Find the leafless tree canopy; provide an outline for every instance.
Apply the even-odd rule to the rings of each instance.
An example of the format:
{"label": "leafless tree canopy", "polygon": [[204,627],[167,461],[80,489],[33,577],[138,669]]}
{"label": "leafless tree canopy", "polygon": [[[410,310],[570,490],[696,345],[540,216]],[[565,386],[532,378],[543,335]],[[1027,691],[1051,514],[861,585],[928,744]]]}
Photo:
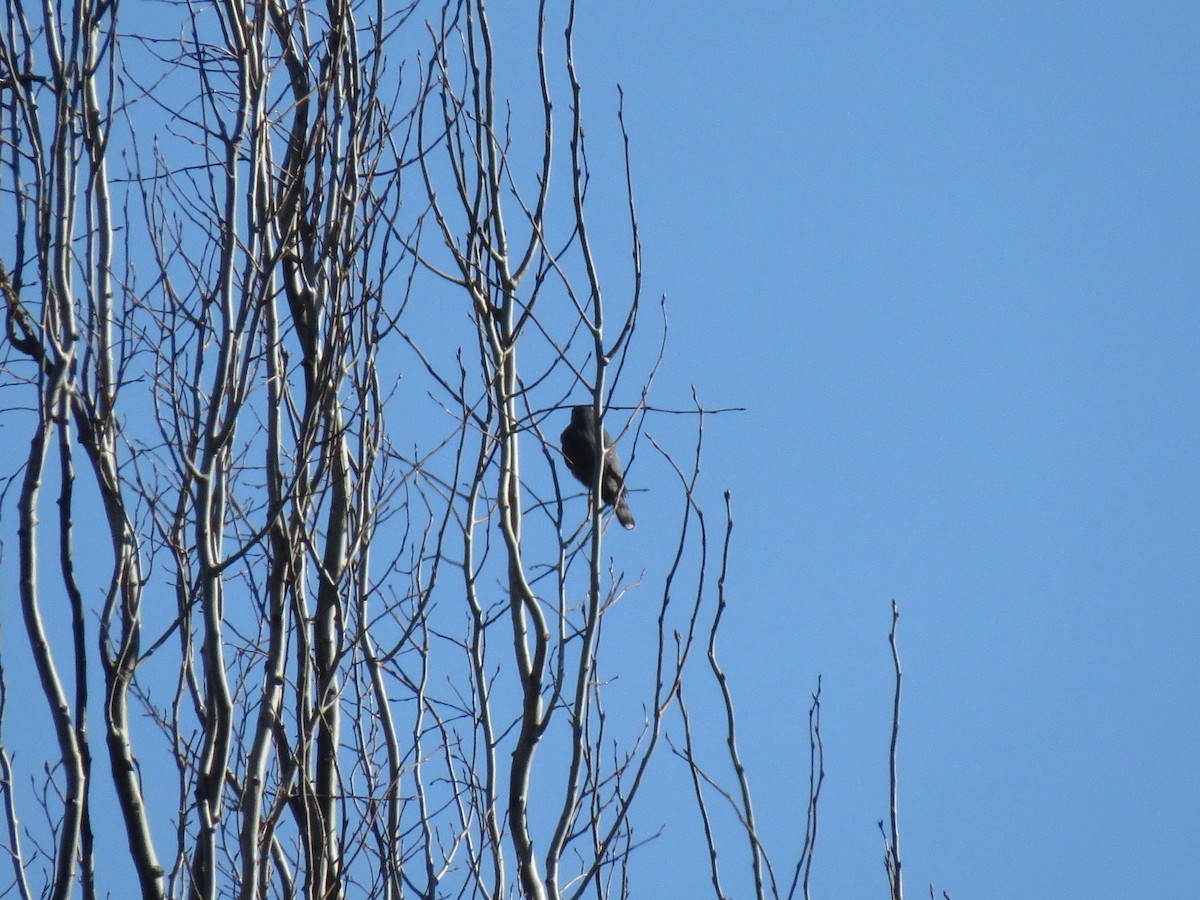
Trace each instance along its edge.
{"label": "leafless tree canopy", "polygon": [[[759,840],[732,724],[732,699],[715,651],[732,514],[711,531],[695,498],[705,411],[672,397],[674,443],[654,443],[648,417],[665,326],[656,302],[644,303],[630,152],[618,102],[595,111],[625,155],[609,182],[624,185],[624,214],[592,226],[583,91],[575,68],[575,3],[504,9],[528,25],[526,47],[500,46],[482,0],[427,4],[77,0],[74,5],[6,0],[0,54],[0,276],[7,326],[0,363],[3,621],[0,772],[5,883],[17,896],[274,897],[619,897],[629,894],[629,860],[665,818],[636,804],[655,756],[684,761],[709,839],[694,861],[725,892],[705,796],[729,803],[744,829],[736,849],[759,896],[807,895],[821,779],[819,708],[814,702],[812,795],[796,868],[776,874]],[[590,402],[621,445],[635,488],[639,452],[672,476],[653,490],[679,498],[672,528],[605,540],[609,516],[569,479],[555,443],[572,404]],[[727,793],[706,773],[682,688],[690,656],[730,730],[707,742],[738,774]],[[605,661],[605,626],[627,594],[643,609],[645,665],[619,673]],[[605,703],[616,675],[636,686],[613,711]],[[649,561],[628,572],[619,540]]]}

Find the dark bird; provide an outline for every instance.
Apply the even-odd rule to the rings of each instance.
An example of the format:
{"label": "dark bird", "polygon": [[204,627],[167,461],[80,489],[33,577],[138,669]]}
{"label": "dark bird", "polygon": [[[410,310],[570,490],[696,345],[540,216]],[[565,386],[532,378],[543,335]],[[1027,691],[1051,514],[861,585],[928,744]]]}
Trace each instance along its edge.
{"label": "dark bird", "polygon": [[[574,476],[590,490],[593,483],[598,449],[595,442],[596,428],[593,408],[590,404],[573,407],[570,425],[561,433],[561,445],[564,458],[568,468]],[[604,505],[613,505],[618,521],[627,529],[635,529],[635,521],[627,503],[623,472],[610,435],[604,429],[603,440],[605,448],[601,484],[601,495]]]}

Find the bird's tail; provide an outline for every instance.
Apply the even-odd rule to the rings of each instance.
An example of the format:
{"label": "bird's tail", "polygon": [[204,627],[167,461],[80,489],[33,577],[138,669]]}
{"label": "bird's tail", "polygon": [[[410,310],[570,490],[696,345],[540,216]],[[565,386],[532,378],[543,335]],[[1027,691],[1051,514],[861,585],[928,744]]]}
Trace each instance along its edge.
{"label": "bird's tail", "polygon": [[617,519],[624,528],[631,530],[636,527],[635,520],[623,493],[618,499],[614,507],[615,514]]}

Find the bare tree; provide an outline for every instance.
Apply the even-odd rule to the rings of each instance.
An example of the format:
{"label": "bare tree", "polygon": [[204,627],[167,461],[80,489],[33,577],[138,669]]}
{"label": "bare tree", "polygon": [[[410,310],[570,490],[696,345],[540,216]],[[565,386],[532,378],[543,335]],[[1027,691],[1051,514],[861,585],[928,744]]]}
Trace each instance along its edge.
{"label": "bare tree", "polygon": [[[14,668],[0,656],[0,777],[14,887],[20,896],[95,897],[135,879],[144,897],[617,897],[629,894],[629,858],[659,827],[636,825],[636,800],[673,720],[707,829],[704,786],[718,783],[702,766],[682,693],[693,650],[706,649],[738,788],[727,793],[749,838],[749,871],[758,896],[809,893],[823,761],[818,687],[810,712],[811,776],[803,845],[786,891],[759,840],[734,726],[732,690],[716,656],[733,514],[727,504],[724,541],[713,551],[697,487],[706,411],[697,400],[677,410],[696,426],[690,450],[645,435],[665,323],[647,340],[631,156],[620,103],[614,121],[625,214],[594,229],[583,88],[575,64],[576,5],[539,5],[528,60],[534,103],[517,103],[483,0],[449,0],[440,6],[221,0],[154,6],[153,25],[121,30],[146,5],[82,0],[71,9],[6,0],[6,30],[0,43],[0,152],[6,232],[0,270],[6,313],[3,425],[28,443],[24,459],[6,459],[0,517],[18,535],[18,559],[3,559],[4,585],[15,584],[43,712],[54,730],[44,769],[15,766],[11,692]],[[556,438],[571,403],[591,403],[599,447],[607,425],[630,459],[646,453],[674,472],[680,508],[674,532],[642,547],[658,575],[627,574],[605,542],[609,516],[600,503],[601,463],[582,499],[564,478]],[[655,602],[651,665],[623,676],[641,686],[635,705],[609,709],[605,624],[632,591]],[[102,695],[103,745],[88,730],[89,697]],[[616,273],[603,260],[620,233],[629,265]],[[119,817],[126,854],[97,852]],[[91,799],[99,778],[118,800],[115,815]],[[718,897],[717,836],[708,830],[708,852]],[[18,813],[39,806],[45,824],[33,826]]]}

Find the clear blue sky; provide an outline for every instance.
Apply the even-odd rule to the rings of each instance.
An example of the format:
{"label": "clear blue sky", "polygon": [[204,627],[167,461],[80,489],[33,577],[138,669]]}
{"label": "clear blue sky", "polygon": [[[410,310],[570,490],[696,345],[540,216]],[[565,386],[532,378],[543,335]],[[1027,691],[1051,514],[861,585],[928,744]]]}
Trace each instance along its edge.
{"label": "clear blue sky", "polygon": [[[1200,6],[1190,3],[695,3],[686,5],[616,3],[584,11],[580,39],[591,128],[606,128],[618,80],[626,94],[649,293],[669,295],[671,356],[658,399],[685,401],[692,382],[706,403],[750,408],[711,425],[704,477],[714,513],[723,487],[732,489],[738,525],[724,651],[739,697],[744,746],[778,864],[797,841],[805,765],[804,706],[818,672],[824,676],[828,777],[814,885],[825,898],[885,894],[877,820],[885,814],[890,660],[886,642],[891,597],[899,600],[906,687],[901,756],[902,847],[910,896],[924,896],[930,881],[956,898],[1198,897],[1193,861],[1200,834]],[[637,499],[641,538],[673,515],[651,488]],[[661,871],[663,897],[706,875]],[[651,435],[674,427],[651,416]]]}
{"label": "clear blue sky", "polygon": [[[615,0],[582,4],[577,45],[592,149],[594,221],[620,221],[623,182],[615,139],[616,83],[624,86],[648,300],[668,295],[668,357],[651,403],[686,408],[694,384],[705,405],[747,407],[709,422],[702,491],[716,541],[723,489],[732,490],[736,525],[721,654],[737,694],[742,746],[768,848],[784,871],[801,840],[807,773],[806,707],[819,674],[823,679],[826,768],[813,894],[830,900],[886,896],[878,820],[886,815],[892,679],[887,636],[892,598],[901,604],[900,640],[906,678],[900,754],[902,847],[909,898],[925,897],[930,881],[957,900],[1199,898],[1194,860],[1200,841],[1200,31],[1200,4],[1099,2],[651,4]],[[655,573],[680,516],[669,473],[644,441],[629,473],[638,531],[609,535],[606,547],[625,572],[649,568],[648,589],[618,606],[606,624],[613,673],[644,665]],[[634,857],[635,898],[707,895],[701,835],[672,812],[691,803],[681,766],[663,752],[639,813],[644,838],[660,816],[676,825]],[[493,4],[497,38],[528,66],[533,22],[532,4]],[[687,420],[649,413],[645,431],[682,451],[691,441]],[[747,898],[745,845],[730,840],[722,858],[733,897]],[[596,231],[597,253],[611,272],[628,266],[624,233]],[[449,333],[441,307],[411,312],[424,326]],[[19,658],[24,637],[10,614],[4,646]],[[517,116],[539,98],[515,79]],[[698,720],[715,751],[723,719]],[[637,400],[631,379],[615,402]],[[626,682],[610,685],[616,706]]]}

